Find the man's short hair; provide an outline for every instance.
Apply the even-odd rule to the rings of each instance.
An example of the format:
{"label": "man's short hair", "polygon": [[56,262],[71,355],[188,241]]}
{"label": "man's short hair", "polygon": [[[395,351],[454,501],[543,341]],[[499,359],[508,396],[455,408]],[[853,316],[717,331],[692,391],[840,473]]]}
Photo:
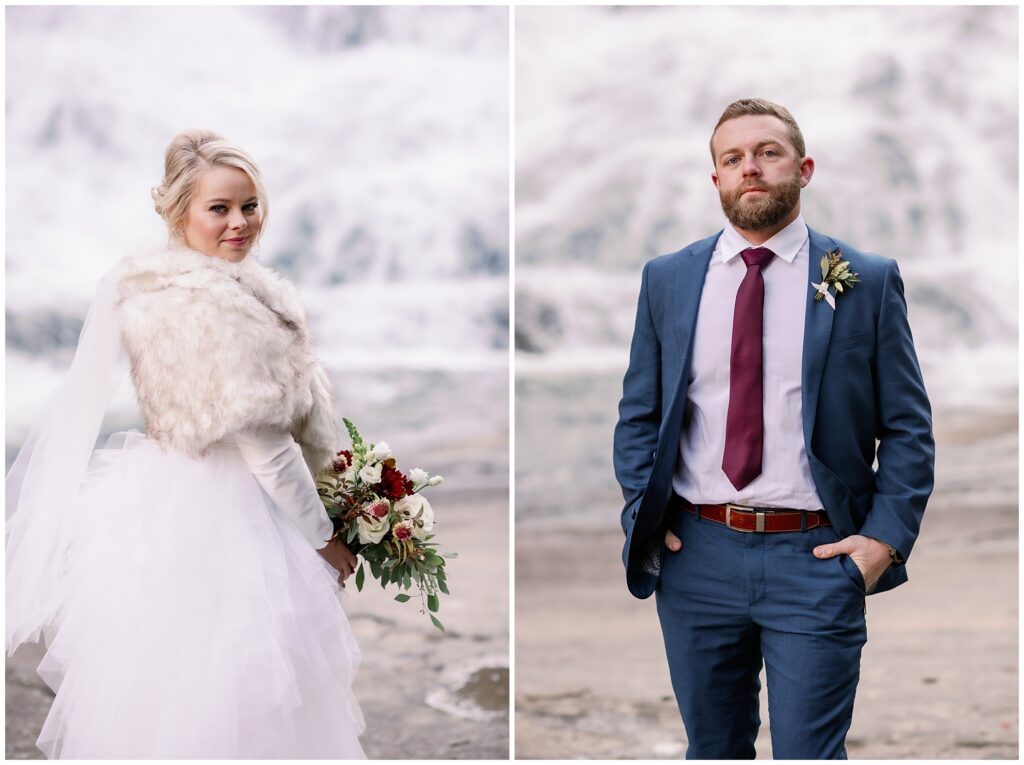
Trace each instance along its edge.
{"label": "man's short hair", "polygon": [[718,128],[726,121],[748,115],[768,115],[778,118],[787,126],[790,140],[799,157],[803,158],[806,154],[805,143],[800,128],[789,111],[784,107],[764,99],[750,98],[736,101],[727,106],[717,123],[709,141],[714,164],[716,160],[712,143]]}

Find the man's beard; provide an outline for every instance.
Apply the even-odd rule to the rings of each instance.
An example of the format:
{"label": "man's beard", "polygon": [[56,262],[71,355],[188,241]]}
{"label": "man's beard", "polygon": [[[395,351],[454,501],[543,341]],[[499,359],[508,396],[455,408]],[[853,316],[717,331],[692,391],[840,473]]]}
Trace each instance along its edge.
{"label": "man's beard", "polygon": [[773,184],[758,184],[757,188],[765,189],[765,193],[742,200],[745,185],[731,192],[719,192],[722,208],[727,218],[734,227],[743,230],[758,230],[771,227],[783,220],[792,211],[799,201],[801,175],[795,175],[792,179]]}

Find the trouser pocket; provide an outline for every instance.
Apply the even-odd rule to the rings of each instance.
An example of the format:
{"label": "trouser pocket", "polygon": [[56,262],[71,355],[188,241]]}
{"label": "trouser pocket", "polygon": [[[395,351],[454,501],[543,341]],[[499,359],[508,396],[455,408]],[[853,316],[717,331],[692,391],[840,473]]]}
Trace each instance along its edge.
{"label": "trouser pocket", "polygon": [[860,569],[848,554],[840,554],[839,559],[840,565],[846,574],[857,586],[862,593],[866,593],[866,583]]}

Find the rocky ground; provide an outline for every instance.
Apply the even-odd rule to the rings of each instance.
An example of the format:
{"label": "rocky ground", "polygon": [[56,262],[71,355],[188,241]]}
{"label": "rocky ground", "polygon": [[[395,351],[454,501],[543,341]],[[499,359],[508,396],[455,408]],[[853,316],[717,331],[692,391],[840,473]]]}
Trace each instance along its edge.
{"label": "rocky ground", "polygon": [[[854,720],[847,744],[851,759],[906,758],[1016,759],[1018,755],[1018,587],[1017,416],[940,413],[935,420],[938,440],[937,486],[909,566],[910,583],[867,600],[869,641],[864,650]],[[653,601],[637,601],[626,592],[619,556],[622,538],[617,525],[596,529],[517,524],[516,537],[516,758],[681,758],[685,750],[685,736],[674,702]],[[762,726],[757,756],[771,757],[766,700],[762,694]]]}

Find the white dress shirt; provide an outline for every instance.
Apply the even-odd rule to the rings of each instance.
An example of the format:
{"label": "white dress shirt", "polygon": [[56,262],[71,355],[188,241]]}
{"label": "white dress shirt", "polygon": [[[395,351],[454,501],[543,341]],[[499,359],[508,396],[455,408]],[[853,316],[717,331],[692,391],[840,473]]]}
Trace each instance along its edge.
{"label": "white dress shirt", "polygon": [[747,269],[739,253],[754,245],[727,223],[710,261],[699,307],[679,455],[673,478],[674,491],[694,504],[724,504],[816,510],[823,508],[811,477],[803,436],[801,389],[802,350],[808,283],[809,236],[801,216],[761,245],[777,255],[762,271],[765,283],[763,360],[764,366],[764,424],[762,473],[749,484],[737,492],[722,469],[730,384],[730,359],[735,296]]}
{"label": "white dress shirt", "polygon": [[315,548],[322,549],[333,534],[333,526],[319,497],[314,479],[302,456],[301,448],[287,431],[281,428],[261,427],[238,432],[225,441],[235,440],[242,456],[259,484],[273,502],[296,526]]}

